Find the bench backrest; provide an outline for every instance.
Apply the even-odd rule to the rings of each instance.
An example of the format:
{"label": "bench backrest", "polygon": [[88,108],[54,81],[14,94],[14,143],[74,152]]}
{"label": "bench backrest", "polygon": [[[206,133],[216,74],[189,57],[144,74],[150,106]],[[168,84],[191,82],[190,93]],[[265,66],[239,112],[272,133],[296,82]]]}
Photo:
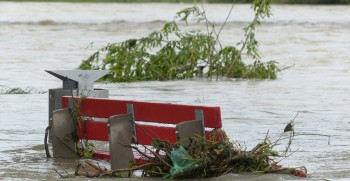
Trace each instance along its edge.
{"label": "bench backrest", "polygon": [[[177,124],[186,121],[195,120],[196,116],[195,114],[196,110],[202,110],[203,112],[204,128],[221,128],[222,126],[220,107],[216,106],[205,106],[187,105],[163,103],[147,102],[138,101],[120,100],[93,98],[84,98],[80,105],[80,111],[83,116],[95,118],[109,118],[110,116],[124,114],[128,113],[127,106],[132,104],[135,123],[136,137],[139,143],[149,145],[154,138],[158,138],[163,140],[167,140],[171,142],[176,142],[175,127],[167,126],[170,124]],[[78,129],[78,131],[80,138],[91,140],[108,141],[108,131],[107,122],[90,120],[92,121],[86,121],[84,125],[84,135],[82,129]],[[78,103],[79,99],[66,96],[62,98],[62,107],[67,108],[73,101]],[[140,122],[151,123],[164,123],[162,124],[153,125],[145,124],[140,124]]]}

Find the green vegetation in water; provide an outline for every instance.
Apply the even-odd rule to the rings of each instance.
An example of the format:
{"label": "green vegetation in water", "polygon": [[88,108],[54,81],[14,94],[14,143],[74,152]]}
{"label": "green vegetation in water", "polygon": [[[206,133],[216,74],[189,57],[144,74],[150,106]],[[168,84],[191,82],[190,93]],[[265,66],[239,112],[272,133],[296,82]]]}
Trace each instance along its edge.
{"label": "green vegetation in water", "polygon": [[[92,158],[93,154],[95,150],[95,147],[92,141],[84,138],[86,136],[84,126],[85,128],[85,122],[90,119],[86,117],[81,114],[80,108],[83,101],[86,97],[85,95],[81,95],[81,97],[76,101],[74,101],[75,100],[73,96],[72,96],[71,100],[73,100],[73,105],[73,106],[70,110],[71,115],[73,123],[76,125],[72,133],[73,139],[75,143],[76,152],[78,157],[81,158]],[[83,130],[83,139],[80,139],[78,133],[77,127],[81,130]]]}
{"label": "green vegetation in water", "polygon": [[[255,31],[257,27],[261,25],[261,20],[271,16],[270,5],[269,0],[255,0],[251,6],[255,14],[254,19],[244,29],[244,40],[238,42],[236,46],[223,46],[219,39],[220,34],[226,22],[217,31],[214,24],[207,19],[203,4],[202,5],[202,10],[197,6],[185,9],[177,13],[175,20],[165,24],[163,28],[159,31],[154,31],[147,36],[139,39],[130,39],[122,42],[110,44],[95,53],[81,63],[78,69],[91,70],[111,70],[111,73],[103,78],[105,81],[118,82],[146,81],[151,80],[163,80],[186,79],[198,77],[216,78],[225,77],[229,78],[266,79],[275,79],[279,70],[275,61],[262,62],[258,50],[258,42],[255,37]],[[207,27],[207,32],[181,30],[180,25],[187,29],[190,24],[190,17],[196,24],[205,23]],[[243,55],[253,60],[254,63],[247,65],[242,60]],[[229,15],[234,7],[233,4]]]}
{"label": "green vegetation in water", "polygon": [[28,87],[23,89],[24,88],[10,88],[4,87],[6,88],[0,88],[0,95],[11,94],[43,94],[47,92],[44,91],[39,91],[34,88],[32,88]]}

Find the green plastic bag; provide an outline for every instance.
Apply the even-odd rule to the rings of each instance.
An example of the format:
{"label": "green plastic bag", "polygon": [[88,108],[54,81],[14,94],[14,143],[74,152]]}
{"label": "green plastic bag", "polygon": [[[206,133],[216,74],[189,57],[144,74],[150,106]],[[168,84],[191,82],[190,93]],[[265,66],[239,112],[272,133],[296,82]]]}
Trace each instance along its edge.
{"label": "green plastic bag", "polygon": [[185,147],[180,146],[179,149],[171,151],[169,155],[170,158],[173,164],[173,166],[170,170],[170,177],[173,178],[189,178],[187,177],[193,178],[193,176],[197,177],[201,177],[198,173],[199,170],[203,168],[198,162],[199,161],[194,160],[184,148]]}

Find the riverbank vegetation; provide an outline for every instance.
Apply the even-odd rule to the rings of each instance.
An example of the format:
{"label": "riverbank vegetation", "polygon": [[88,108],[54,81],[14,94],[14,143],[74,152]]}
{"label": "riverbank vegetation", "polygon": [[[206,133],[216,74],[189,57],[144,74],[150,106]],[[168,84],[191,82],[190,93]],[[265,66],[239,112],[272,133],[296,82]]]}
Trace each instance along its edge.
{"label": "riverbank vegetation", "polygon": [[[110,74],[104,77],[104,81],[119,82],[146,81],[153,80],[163,80],[186,79],[201,77],[212,79],[229,78],[260,79],[275,79],[279,70],[276,61],[272,61],[262,62],[258,49],[259,44],[255,36],[255,31],[257,27],[261,25],[261,20],[270,17],[271,13],[269,0],[254,0],[252,8],[255,14],[254,19],[245,27],[243,27],[244,39],[239,42],[235,45],[224,46],[220,41],[220,34],[226,23],[218,28],[207,19],[203,4],[201,8],[197,6],[185,9],[179,12],[173,22],[165,23],[164,27],[151,33],[147,36],[139,39],[131,39],[121,42],[109,44],[92,55],[87,59],[82,62],[79,68],[85,70],[111,70]],[[191,29],[191,25],[200,23],[207,28],[205,32],[198,30]],[[248,65],[243,60],[245,58],[254,63]]]}

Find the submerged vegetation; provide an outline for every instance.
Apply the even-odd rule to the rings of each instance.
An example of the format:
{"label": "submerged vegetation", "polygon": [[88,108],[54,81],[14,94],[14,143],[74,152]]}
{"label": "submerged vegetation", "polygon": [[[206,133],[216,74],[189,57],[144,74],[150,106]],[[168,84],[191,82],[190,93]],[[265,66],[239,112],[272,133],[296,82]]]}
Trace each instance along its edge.
{"label": "submerged vegetation", "polygon": [[[85,95],[81,95],[81,96],[77,102],[74,102],[74,106],[70,109],[71,116],[73,122],[76,126],[73,131],[72,134],[75,145],[76,150],[77,152],[77,156],[80,158],[92,158],[95,147],[92,141],[87,139],[79,139],[77,127],[78,127],[83,130],[84,124],[84,122],[88,120],[88,118],[84,117],[81,113],[80,109],[82,101],[87,97]],[[73,94],[72,97],[73,99]]]}
{"label": "submerged vegetation", "polygon": [[[262,62],[261,58],[258,51],[258,42],[255,37],[255,31],[257,27],[261,25],[261,20],[271,16],[270,5],[269,0],[254,0],[252,7],[255,14],[254,19],[244,29],[244,39],[238,42],[236,46],[225,46],[220,43],[220,34],[226,22],[217,30],[214,24],[208,20],[203,5],[201,10],[198,6],[185,9],[177,13],[175,20],[165,24],[163,28],[159,31],[154,31],[147,36],[139,39],[131,39],[121,42],[110,44],[98,51],[82,62],[79,68],[85,70],[111,70],[110,74],[104,77],[105,81],[120,82],[142,81],[153,80],[162,80],[185,79],[200,77],[214,78],[218,79],[222,77],[232,78],[263,79],[275,79],[279,70],[275,61]],[[192,23],[205,23],[208,32],[194,31],[186,31]],[[254,61],[249,66],[243,61],[244,57]],[[233,8],[233,4],[230,14]]]}
{"label": "submerged vegetation", "polygon": [[24,88],[10,88],[6,87],[4,88],[0,88],[0,95],[9,94],[43,94],[46,92],[42,91],[39,91],[33,88],[28,87],[23,89]]}

